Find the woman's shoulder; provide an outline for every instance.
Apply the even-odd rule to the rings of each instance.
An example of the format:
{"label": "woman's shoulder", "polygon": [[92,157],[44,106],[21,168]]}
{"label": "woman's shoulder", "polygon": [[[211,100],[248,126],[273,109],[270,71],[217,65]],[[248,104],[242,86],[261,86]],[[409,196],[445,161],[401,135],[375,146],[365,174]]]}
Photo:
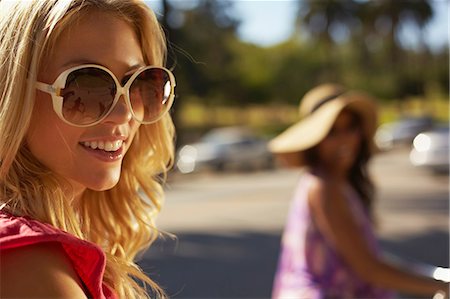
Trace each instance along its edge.
{"label": "woman's shoulder", "polygon": [[[75,278],[79,277],[86,287],[90,294],[100,298],[105,296],[102,294],[109,291],[102,283],[106,259],[104,253],[98,246],[52,226],[52,225],[35,220],[25,216],[16,216],[0,209],[0,251],[2,259],[2,272],[6,269],[8,265],[17,269],[18,273],[39,274],[41,270],[48,270],[48,276],[53,270],[63,274],[67,277],[71,277],[71,272],[65,267],[69,267],[76,274]],[[10,264],[4,264],[3,259],[4,257],[11,260]],[[61,265],[60,269],[51,268],[51,265]],[[44,264],[48,268],[41,268]]]}
{"label": "woman's shoulder", "polygon": [[307,172],[303,175],[302,180],[306,183],[304,183],[306,186],[305,190],[308,194],[308,200],[314,199],[317,198],[322,198],[324,193],[328,187],[326,181],[322,178],[321,177],[309,172]]}
{"label": "woman's shoulder", "polygon": [[313,216],[313,218],[326,218],[331,215],[336,215],[340,213],[345,214],[348,207],[348,200],[345,188],[345,184],[316,175],[310,174],[308,191],[307,192],[307,199],[308,205]]}
{"label": "woman's shoulder", "polygon": [[33,297],[52,298],[64,298],[68,297],[79,298],[86,298],[81,282],[69,259],[59,243],[54,242],[45,242],[17,248],[4,250],[0,250],[0,257],[2,262],[0,268],[0,280],[2,287],[0,293],[2,298],[16,297],[25,298]]}
{"label": "woman's shoulder", "polygon": [[332,180],[323,177],[312,173],[307,173],[306,175],[308,178],[308,198],[311,200],[321,201],[323,202],[327,200],[336,196],[344,195],[345,184]]}

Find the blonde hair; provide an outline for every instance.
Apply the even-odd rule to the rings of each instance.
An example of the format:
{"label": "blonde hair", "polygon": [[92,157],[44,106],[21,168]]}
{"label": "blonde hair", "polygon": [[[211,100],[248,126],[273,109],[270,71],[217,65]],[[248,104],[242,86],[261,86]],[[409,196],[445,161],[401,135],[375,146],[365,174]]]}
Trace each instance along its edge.
{"label": "blonde hair", "polygon": [[[112,189],[102,192],[86,190],[77,205],[73,206],[67,198],[67,187],[63,180],[40,163],[27,148],[25,140],[33,109],[35,94],[34,83],[43,60],[50,52],[57,39],[76,19],[89,12],[99,10],[113,14],[129,23],[138,36],[146,63],[163,67],[166,52],[164,35],[153,12],[142,1],[134,0],[44,0],[22,1],[0,1],[0,131],[2,135],[0,145],[0,202],[6,203],[11,212],[18,215],[26,215],[64,230],[78,237],[95,243],[103,249],[107,258],[104,280],[121,298],[134,298],[149,297],[145,284],[151,287],[152,296],[164,297],[163,291],[137,267],[134,261],[137,254],[148,247],[158,234],[154,224],[155,215],[159,212],[163,198],[162,181],[173,160],[173,149],[174,127],[169,114],[155,124],[140,126],[131,146],[123,161],[121,177],[117,185]],[[136,278],[144,285],[137,283]]]}

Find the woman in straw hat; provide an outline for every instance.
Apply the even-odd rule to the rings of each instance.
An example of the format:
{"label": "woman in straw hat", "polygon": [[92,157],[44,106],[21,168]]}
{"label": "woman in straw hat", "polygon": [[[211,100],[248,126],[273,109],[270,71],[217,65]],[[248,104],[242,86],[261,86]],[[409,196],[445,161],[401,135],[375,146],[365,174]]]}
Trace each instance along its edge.
{"label": "woman in straw hat", "polygon": [[353,91],[347,91],[339,85],[327,84],[315,88],[306,94],[301,102],[300,109],[301,121],[289,128],[270,142],[270,149],[288,166],[307,166],[307,170],[300,180],[292,204],[282,241],[282,250],[274,283],[273,298],[392,298],[391,289],[418,295],[431,295],[449,289],[446,283],[404,271],[387,263],[380,258],[380,252],[372,229],[371,218],[371,210],[373,197],[373,187],[368,175],[367,163],[375,149],[372,140],[376,126],[376,108],[373,101],[364,93]]}

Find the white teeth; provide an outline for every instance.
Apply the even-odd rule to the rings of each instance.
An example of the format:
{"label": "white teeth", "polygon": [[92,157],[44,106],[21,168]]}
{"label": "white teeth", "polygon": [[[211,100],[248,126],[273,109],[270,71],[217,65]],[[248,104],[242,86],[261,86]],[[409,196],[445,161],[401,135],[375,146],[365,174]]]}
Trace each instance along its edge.
{"label": "white teeth", "polygon": [[81,143],[86,147],[88,147],[94,149],[98,149],[111,152],[116,151],[122,147],[123,141],[121,140],[118,140],[114,141],[88,141]]}
{"label": "white teeth", "polygon": [[112,151],[113,149],[113,143],[109,142],[106,142],[104,145],[104,150],[107,151]]}

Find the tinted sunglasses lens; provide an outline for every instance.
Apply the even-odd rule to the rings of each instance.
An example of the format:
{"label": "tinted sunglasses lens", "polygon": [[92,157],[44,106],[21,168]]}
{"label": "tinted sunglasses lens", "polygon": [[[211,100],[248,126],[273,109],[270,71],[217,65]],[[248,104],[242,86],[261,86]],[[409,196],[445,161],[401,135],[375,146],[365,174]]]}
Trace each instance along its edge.
{"label": "tinted sunglasses lens", "polygon": [[68,76],[66,82],[66,87],[60,92],[63,99],[62,113],[65,119],[69,122],[76,125],[88,125],[93,123],[103,117],[109,110],[113,102],[116,91],[116,86],[114,80],[107,72],[97,68],[89,67],[71,72]]}
{"label": "tinted sunglasses lens", "polygon": [[170,99],[173,88],[169,73],[166,70],[157,68],[151,68],[141,72],[135,79],[131,85],[129,93],[133,112],[138,119],[143,122],[152,122],[160,118],[170,107],[171,102]]}

